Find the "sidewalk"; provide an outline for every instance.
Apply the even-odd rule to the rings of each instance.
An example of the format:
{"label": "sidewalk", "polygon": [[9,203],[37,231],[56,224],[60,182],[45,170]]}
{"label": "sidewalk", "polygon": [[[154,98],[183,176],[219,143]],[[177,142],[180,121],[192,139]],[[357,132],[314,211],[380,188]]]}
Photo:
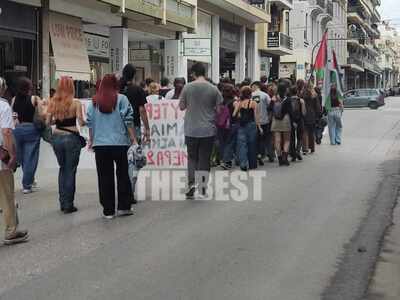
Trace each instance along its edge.
{"label": "sidewalk", "polygon": [[[400,300],[400,206],[397,205],[393,213],[393,226],[389,229],[385,238],[384,239],[380,257],[378,259],[374,275],[371,281],[370,287],[365,300]],[[400,200],[399,196],[398,201]]]}

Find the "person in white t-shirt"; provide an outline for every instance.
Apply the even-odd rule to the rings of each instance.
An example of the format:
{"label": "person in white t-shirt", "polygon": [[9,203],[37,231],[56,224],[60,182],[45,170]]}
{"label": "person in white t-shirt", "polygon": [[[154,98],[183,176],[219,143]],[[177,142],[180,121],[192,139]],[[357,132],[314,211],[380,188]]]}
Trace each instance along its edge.
{"label": "person in white t-shirt", "polygon": [[27,241],[29,236],[27,231],[23,231],[17,230],[18,222],[17,214],[14,195],[14,177],[13,173],[16,168],[16,151],[12,131],[14,126],[12,114],[12,110],[6,99],[2,98],[7,88],[5,80],[0,77],[0,144],[3,155],[0,164],[0,207],[2,207],[5,226],[5,233],[4,244],[9,245]]}

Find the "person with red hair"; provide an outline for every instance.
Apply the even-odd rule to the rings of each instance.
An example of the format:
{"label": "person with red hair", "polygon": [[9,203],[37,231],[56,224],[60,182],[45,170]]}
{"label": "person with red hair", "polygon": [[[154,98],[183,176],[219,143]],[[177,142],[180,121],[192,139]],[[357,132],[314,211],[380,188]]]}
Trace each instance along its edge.
{"label": "person with red hair", "polygon": [[131,144],[137,144],[137,140],[134,128],[133,119],[133,109],[126,96],[118,93],[119,89],[119,84],[117,78],[112,74],[107,74],[99,84],[92,105],[88,106],[87,119],[90,134],[89,146],[94,149],[98,179],[98,183],[100,203],[103,207],[103,214],[105,219],[113,219],[115,216],[115,199],[114,162],[116,167],[118,203],[117,212],[118,216],[127,216],[132,214],[131,206],[134,200],[131,183],[129,178],[128,167],[127,152]]}
{"label": "person with red hair", "polygon": [[53,133],[52,144],[59,166],[59,175],[58,179],[60,210],[66,214],[74,213],[78,210],[74,205],[76,182],[76,174],[82,147],[77,126],[77,120],[82,127],[85,123],[83,117],[81,101],[74,99],[75,92],[73,79],[65,76],[59,79],[56,91],[54,95],[50,100],[47,112],[47,123],[57,125]]}

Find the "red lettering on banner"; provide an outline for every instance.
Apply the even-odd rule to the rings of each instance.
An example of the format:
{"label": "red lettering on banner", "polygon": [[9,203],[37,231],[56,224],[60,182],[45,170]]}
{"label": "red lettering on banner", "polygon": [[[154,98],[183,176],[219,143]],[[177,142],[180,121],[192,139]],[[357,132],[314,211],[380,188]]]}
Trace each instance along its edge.
{"label": "red lettering on banner", "polygon": [[163,152],[161,151],[157,153],[157,166],[164,165],[164,159]]}
{"label": "red lettering on banner", "polygon": [[147,152],[147,164],[150,165],[155,165],[155,162],[153,158],[153,150],[152,152],[151,150]]}

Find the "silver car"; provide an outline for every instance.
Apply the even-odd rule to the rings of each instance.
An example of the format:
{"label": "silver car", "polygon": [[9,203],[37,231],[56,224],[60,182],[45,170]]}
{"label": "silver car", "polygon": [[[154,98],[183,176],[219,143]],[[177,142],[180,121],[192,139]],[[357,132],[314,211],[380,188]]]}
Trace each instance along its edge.
{"label": "silver car", "polygon": [[381,92],[377,89],[357,89],[351,90],[346,92],[344,96],[344,108],[355,108],[368,107],[371,109],[377,109],[385,104],[384,97]]}

